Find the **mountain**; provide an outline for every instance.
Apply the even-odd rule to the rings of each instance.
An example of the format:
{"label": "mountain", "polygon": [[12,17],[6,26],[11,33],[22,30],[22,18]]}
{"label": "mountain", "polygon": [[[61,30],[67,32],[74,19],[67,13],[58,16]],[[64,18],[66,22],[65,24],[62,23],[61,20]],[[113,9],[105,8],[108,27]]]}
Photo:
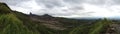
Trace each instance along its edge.
{"label": "mountain", "polygon": [[[115,23],[111,20],[107,19],[76,19],[68,18],[58,17],[54,17],[48,14],[41,15],[31,14],[33,13],[27,14],[26,14],[16,11],[10,9],[7,5],[8,4],[2,3],[0,3],[0,34],[102,34],[111,33],[112,30],[112,34],[113,32],[114,34],[117,33],[120,31],[119,29],[118,27],[120,26],[119,23],[120,22]],[[113,30],[114,29],[111,29],[112,27],[117,28],[118,28],[118,29]],[[115,25],[113,26],[110,25]],[[115,31],[117,30],[117,32]]]}
{"label": "mountain", "polygon": [[[7,5],[8,4],[2,3],[0,3],[0,20],[1,26],[0,24],[1,29],[0,33],[6,34],[10,33],[8,34],[46,34],[57,33],[58,34],[60,30],[61,31],[64,31],[71,28],[68,27],[74,27],[72,26],[76,27],[77,25],[76,24],[80,25],[78,20],[69,19],[57,17],[53,17],[47,14],[41,16],[33,14],[29,14],[29,15],[16,11],[11,10]],[[75,22],[77,23],[74,23]]]}
{"label": "mountain", "polygon": [[[13,11],[4,3],[0,3],[0,33],[3,34],[49,34],[53,33],[49,31],[49,29],[39,24],[36,23],[38,22],[35,22],[29,19],[28,15],[21,13]],[[27,21],[26,22],[26,20],[27,20]],[[42,28],[41,29],[41,27],[42,27]],[[47,31],[47,29],[48,29],[48,30]]]}

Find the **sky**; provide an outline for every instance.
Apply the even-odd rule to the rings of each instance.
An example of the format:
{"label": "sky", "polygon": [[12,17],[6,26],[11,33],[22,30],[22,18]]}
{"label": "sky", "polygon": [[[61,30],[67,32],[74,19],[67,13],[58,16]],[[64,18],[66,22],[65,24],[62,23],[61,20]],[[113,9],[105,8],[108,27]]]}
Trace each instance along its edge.
{"label": "sky", "polygon": [[78,18],[93,17],[120,17],[120,0],[0,0],[0,2],[6,2],[4,3],[8,4],[9,7],[13,10],[14,10],[25,13],[25,14],[29,14],[31,12],[34,14],[40,15],[47,14],[57,17],[61,17],[72,18]]}

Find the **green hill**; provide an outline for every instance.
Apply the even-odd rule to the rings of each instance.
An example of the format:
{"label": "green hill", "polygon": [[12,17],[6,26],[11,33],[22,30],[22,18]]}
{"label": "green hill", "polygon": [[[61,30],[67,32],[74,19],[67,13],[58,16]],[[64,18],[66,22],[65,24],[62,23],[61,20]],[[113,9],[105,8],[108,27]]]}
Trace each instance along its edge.
{"label": "green hill", "polygon": [[[0,34],[51,34],[51,32],[47,31],[47,27],[46,29],[45,27],[38,24],[31,22],[33,21],[28,19],[30,18],[26,18],[28,17],[24,15],[19,13],[16,13],[9,8],[5,3],[0,3]],[[19,15],[19,16],[18,17],[18,15]],[[20,17],[21,16],[23,17]],[[26,20],[27,20],[27,21],[26,22]]]}
{"label": "green hill", "polygon": [[108,30],[109,32],[109,28],[111,28],[111,24],[113,24],[113,22],[112,21],[107,19],[97,20],[91,21],[93,20],[82,20],[70,19],[59,17],[53,17],[47,14],[46,14],[42,16],[37,15],[33,14],[27,15],[29,14],[26,14],[16,11],[11,10],[7,5],[8,4],[2,3],[0,3],[0,34],[105,34]]}
{"label": "green hill", "polygon": [[2,13],[6,14],[4,13],[10,13],[11,11],[11,9],[4,3],[0,3],[0,14],[4,14]]}

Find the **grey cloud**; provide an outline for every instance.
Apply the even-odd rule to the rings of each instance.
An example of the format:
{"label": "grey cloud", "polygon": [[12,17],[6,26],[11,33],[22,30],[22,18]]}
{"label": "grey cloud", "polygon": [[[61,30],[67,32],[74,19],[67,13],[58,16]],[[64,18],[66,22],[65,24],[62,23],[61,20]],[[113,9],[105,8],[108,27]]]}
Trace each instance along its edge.
{"label": "grey cloud", "polygon": [[50,12],[50,15],[57,16],[67,16],[74,15],[69,13],[67,14],[63,13],[51,14]]}
{"label": "grey cloud", "polygon": [[119,4],[120,6],[120,0],[113,0],[115,4]]}
{"label": "grey cloud", "polygon": [[88,3],[98,5],[105,5],[103,4],[108,5],[106,4],[115,5],[119,5],[120,4],[120,0],[86,0],[83,2]]}
{"label": "grey cloud", "polygon": [[105,4],[106,0],[86,0],[83,2],[87,3],[99,5]]}
{"label": "grey cloud", "polygon": [[104,0],[63,0],[66,2],[73,4],[80,4],[85,3],[94,4],[98,5],[105,4],[106,1]]}
{"label": "grey cloud", "polygon": [[22,2],[28,1],[30,0],[0,0],[2,2],[4,2],[8,4],[9,5],[14,5],[18,4]]}
{"label": "grey cloud", "polygon": [[58,6],[56,7],[60,7],[63,6],[61,2],[58,0],[37,0],[35,1],[39,4],[42,4],[46,6],[48,8],[52,8]]}
{"label": "grey cloud", "polygon": [[85,9],[81,6],[76,6],[68,9],[72,10],[83,10]]}
{"label": "grey cloud", "polygon": [[60,11],[71,12],[76,12],[82,10],[83,10],[85,9],[81,6],[72,6],[74,7],[70,7],[67,9],[63,9]]}
{"label": "grey cloud", "polygon": [[120,4],[120,0],[63,0],[66,2],[73,4],[78,4],[79,2],[79,4],[83,3],[87,3],[97,5],[111,4],[112,5],[117,4],[115,5]]}
{"label": "grey cloud", "polygon": [[73,4],[75,4],[78,3],[76,4],[81,3],[85,0],[64,0],[64,2],[67,2]]}
{"label": "grey cloud", "polygon": [[[6,2],[7,4],[11,6],[20,7],[26,9],[26,10],[29,10],[28,12],[30,12],[30,10],[33,10],[33,13],[38,14],[38,15],[41,15],[41,14],[46,14],[46,13],[51,15],[54,15],[54,16],[71,16],[71,15],[80,15],[80,16],[82,15],[82,16],[90,16],[92,13],[96,13],[94,11],[89,11],[90,12],[80,11],[85,9],[84,6],[82,6],[82,3],[90,4],[90,5],[94,5],[97,6],[97,5],[109,5],[110,4],[110,5],[115,5],[116,4],[116,5],[119,5],[120,4],[120,0],[0,0],[0,1],[2,1],[2,2]],[[41,8],[36,10],[35,9],[33,9],[33,7],[30,6],[28,6],[29,4],[23,5],[24,4],[23,2],[26,2],[27,3],[27,1],[35,1],[35,3],[37,3],[37,6],[39,6],[45,9],[42,9]],[[22,11],[22,12],[25,12],[25,11]],[[34,6],[33,4],[32,6]],[[39,8],[39,7],[37,7],[37,8]],[[63,9],[62,9],[63,6]],[[68,7],[66,8],[66,7]],[[32,3],[31,3],[32,4]],[[42,6],[41,5],[42,5]],[[36,7],[35,7],[36,8]],[[89,7],[88,7],[89,8]]]}

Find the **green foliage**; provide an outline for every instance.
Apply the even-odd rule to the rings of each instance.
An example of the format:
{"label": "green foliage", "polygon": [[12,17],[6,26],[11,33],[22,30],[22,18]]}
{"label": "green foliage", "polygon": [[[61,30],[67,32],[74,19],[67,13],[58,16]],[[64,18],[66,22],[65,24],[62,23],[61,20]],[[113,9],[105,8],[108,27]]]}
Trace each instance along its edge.
{"label": "green foliage", "polygon": [[109,20],[106,19],[102,20],[98,22],[97,22],[94,24],[92,26],[90,30],[89,34],[98,34],[105,33],[105,32],[107,29],[112,23],[110,20]]}
{"label": "green foliage", "polygon": [[1,26],[0,33],[3,34],[40,34],[37,32],[35,32],[28,30],[28,28],[22,24],[24,23],[18,19],[12,14],[8,14],[6,15],[0,15],[0,28]]}
{"label": "green foliage", "polygon": [[[52,32],[48,30],[52,30],[50,29],[49,29],[44,26],[40,24],[39,23],[41,22],[32,21],[29,17],[29,16],[19,12],[14,11],[14,13],[16,16],[16,18],[17,16],[19,20],[20,19],[27,28],[28,26],[28,29],[33,31],[37,31],[42,34],[51,34]],[[26,20],[27,20],[27,21],[26,22]]]}
{"label": "green foliage", "polygon": [[11,10],[10,9],[5,3],[0,3],[0,14],[3,14],[10,13]]}
{"label": "green foliage", "polygon": [[90,26],[86,25],[82,25],[80,26],[79,26],[75,28],[70,32],[68,33],[71,34],[88,34]]}
{"label": "green foliage", "polygon": [[105,33],[107,29],[112,23],[112,21],[105,19],[101,20],[100,20],[96,22],[93,24],[89,25],[87,24],[79,26],[70,31],[69,34],[105,34]]}

